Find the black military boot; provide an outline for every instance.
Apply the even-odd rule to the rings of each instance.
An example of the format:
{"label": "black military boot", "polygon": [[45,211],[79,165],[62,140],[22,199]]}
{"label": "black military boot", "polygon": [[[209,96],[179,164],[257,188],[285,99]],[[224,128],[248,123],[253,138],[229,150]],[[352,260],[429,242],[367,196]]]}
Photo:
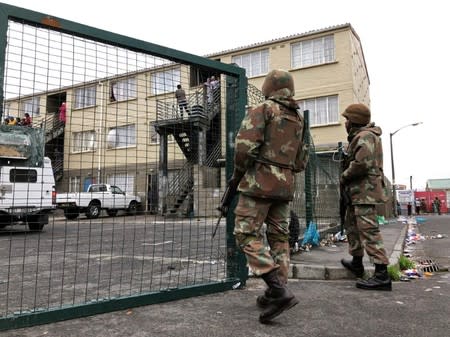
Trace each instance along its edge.
{"label": "black military boot", "polygon": [[392,282],[387,270],[387,265],[381,264],[375,264],[375,271],[374,275],[370,278],[366,280],[358,280],[356,283],[356,287],[358,288],[370,290],[383,290],[392,291]]}
{"label": "black military boot", "polygon": [[362,278],[364,274],[364,270],[363,261],[362,263],[363,257],[361,256],[353,256],[352,260],[341,259],[341,264],[346,268],[352,272],[356,277],[361,278]]}
{"label": "black military boot", "polygon": [[259,319],[261,323],[267,323],[279,315],[284,311],[289,309],[296,305],[299,302],[294,295],[279,278],[277,270],[275,269],[268,273],[262,275],[263,280],[265,281],[269,288],[270,299],[269,303],[264,311],[260,314]]}
{"label": "black military boot", "polygon": [[259,295],[256,300],[257,305],[258,307],[263,309],[267,307],[271,302],[272,301],[270,288],[266,289],[263,295]]}

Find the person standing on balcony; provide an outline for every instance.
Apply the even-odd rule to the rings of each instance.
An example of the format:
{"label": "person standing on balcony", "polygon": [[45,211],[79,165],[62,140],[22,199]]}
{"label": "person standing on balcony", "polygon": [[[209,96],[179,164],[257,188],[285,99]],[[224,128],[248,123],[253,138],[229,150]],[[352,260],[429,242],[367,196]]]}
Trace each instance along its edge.
{"label": "person standing on balcony", "polygon": [[[260,323],[266,323],[297,304],[298,300],[286,286],[290,261],[289,230],[290,202],[293,198],[295,188],[294,175],[305,168],[307,159],[303,154],[303,142],[304,120],[293,97],[295,95],[294,82],[291,74],[283,70],[272,70],[265,78],[262,88],[262,92],[266,98],[264,102],[248,111],[242,122],[235,141],[234,171],[228,186],[237,186],[240,193],[238,203],[235,209],[235,220],[234,235],[238,246],[245,254],[250,268],[255,275],[262,277],[268,287],[264,294],[257,298],[257,305],[265,310],[259,316]],[[263,222],[267,224],[266,235],[271,250],[266,250],[261,233]]]}
{"label": "person standing on balcony", "polygon": [[185,92],[180,83],[177,86],[177,90],[175,91],[175,95],[179,108],[181,118],[183,119],[183,112],[186,111],[189,115],[188,105]]}
{"label": "person standing on balcony", "polygon": [[220,83],[216,78],[215,76],[211,76],[210,82],[211,92],[211,102],[216,103],[217,103],[219,96]]}
{"label": "person standing on balcony", "polygon": [[64,102],[63,101],[59,109],[59,121],[65,124],[66,122],[66,103]]}
{"label": "person standing on balcony", "polygon": [[32,125],[32,120],[29,114],[30,113],[26,113],[25,112],[24,117],[22,120],[22,124],[23,126],[27,126],[31,127]]}
{"label": "person standing on balcony", "polygon": [[209,76],[204,84],[204,85],[206,96],[207,105],[210,105],[212,102],[212,90],[211,79]]}
{"label": "person standing on balcony", "polygon": [[383,240],[376,217],[376,204],[381,204],[387,201],[384,184],[383,161],[383,153],[381,139],[381,128],[370,122],[371,116],[369,108],[362,104],[350,104],[342,114],[346,119],[345,125],[348,136],[348,143],[347,154],[344,164],[344,170],[339,179],[351,201],[346,209],[344,226],[347,232],[349,250],[352,260],[342,259],[340,263],[357,277],[362,278],[364,274],[363,258],[365,250],[370,258],[371,262],[375,264],[375,273],[370,279],[358,279],[356,283],[357,288],[373,290],[392,290],[392,282],[387,270],[389,261],[384,248]]}

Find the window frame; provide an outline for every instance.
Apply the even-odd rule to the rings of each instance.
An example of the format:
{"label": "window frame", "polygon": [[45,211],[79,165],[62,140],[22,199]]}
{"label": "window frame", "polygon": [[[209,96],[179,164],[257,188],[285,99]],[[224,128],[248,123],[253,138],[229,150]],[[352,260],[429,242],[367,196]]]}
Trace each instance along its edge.
{"label": "window frame", "polygon": [[[136,138],[136,134],[137,130],[136,128],[136,124],[127,124],[125,125],[117,126],[109,128],[107,136],[107,140],[106,142],[108,151],[109,150],[134,147],[137,145]],[[125,142],[123,146],[121,141],[124,136],[126,140],[130,139],[135,142]],[[125,130],[125,135],[117,133],[118,130]],[[114,144],[112,144],[112,138],[115,137]],[[130,131],[134,131],[132,135],[129,134]],[[113,132],[113,131],[117,132],[114,135]],[[132,130],[129,129],[132,128]]]}
{"label": "window frame", "polygon": [[[339,112],[339,98],[337,94],[335,95],[330,95],[310,98],[297,101],[298,106],[303,110],[309,110],[310,126],[315,127],[333,125],[339,124],[340,117]],[[321,110],[322,115],[318,116],[317,111]]]}
{"label": "window frame", "polygon": [[173,92],[177,89],[177,85],[181,83],[181,67],[176,67],[178,68],[173,68],[154,72],[150,74],[150,86],[152,95],[159,95],[168,93]]}
{"label": "window frame", "polygon": [[23,116],[27,112],[31,117],[40,115],[40,98],[39,96],[35,96],[21,101],[21,111]]}
{"label": "window frame", "polygon": [[[97,147],[96,134],[95,130],[88,130],[84,131],[72,132],[72,136],[71,153],[79,153],[95,151]],[[86,139],[86,135],[91,135],[93,139]],[[86,142],[90,142],[93,143],[89,146],[85,146]],[[81,138],[79,141],[77,138],[78,134],[79,136],[80,134]]]}
{"label": "window frame", "polygon": [[290,44],[291,60],[291,68],[301,68],[330,63],[335,62],[335,46],[334,33],[320,37],[296,42]]}
{"label": "window frame", "polygon": [[95,84],[93,85],[80,87],[74,89],[74,109],[81,109],[96,106],[96,96],[97,92]]}
{"label": "window frame", "polygon": [[269,72],[269,59],[270,57],[269,48],[265,48],[257,51],[253,51],[245,54],[233,55],[231,58],[231,62],[236,64],[241,67],[245,69],[247,77],[255,77],[265,75]]}
{"label": "window frame", "polygon": [[121,102],[137,98],[137,80],[136,76],[132,76],[134,77],[130,77],[110,82],[110,102]]}

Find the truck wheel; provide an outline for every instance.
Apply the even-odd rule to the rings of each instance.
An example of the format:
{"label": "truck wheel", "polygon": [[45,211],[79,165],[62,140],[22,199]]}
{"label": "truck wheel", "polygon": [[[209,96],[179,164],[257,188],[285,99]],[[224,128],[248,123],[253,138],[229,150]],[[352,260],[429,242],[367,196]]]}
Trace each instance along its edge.
{"label": "truck wheel", "polygon": [[127,210],[127,214],[130,215],[136,215],[137,213],[137,205],[136,201],[131,201]]}
{"label": "truck wheel", "polygon": [[64,209],[64,214],[65,218],[69,220],[73,220],[77,218],[78,218],[79,214],[79,210],[76,208],[66,208],[68,209]]}
{"label": "truck wheel", "polygon": [[44,223],[36,222],[32,222],[28,223],[28,226],[30,230],[35,231],[42,231],[43,227],[44,227]]}
{"label": "truck wheel", "polygon": [[27,220],[28,226],[30,230],[35,231],[42,231],[44,225],[48,223],[48,215],[46,214],[39,214],[41,215],[36,215],[30,216]]}
{"label": "truck wheel", "polygon": [[85,214],[88,219],[95,219],[99,217],[101,210],[100,205],[96,203],[90,203],[89,206],[88,206]]}
{"label": "truck wheel", "polygon": [[107,212],[108,215],[112,217],[115,217],[117,215],[118,211],[117,209],[108,209]]}

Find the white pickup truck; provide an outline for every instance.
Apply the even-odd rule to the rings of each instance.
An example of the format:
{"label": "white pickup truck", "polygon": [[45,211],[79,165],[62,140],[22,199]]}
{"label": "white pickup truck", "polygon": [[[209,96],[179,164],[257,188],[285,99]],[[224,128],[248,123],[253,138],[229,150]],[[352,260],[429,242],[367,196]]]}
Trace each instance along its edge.
{"label": "white pickup truck", "polygon": [[130,215],[135,215],[140,207],[141,205],[141,198],[138,196],[126,194],[119,187],[107,184],[90,184],[86,192],[66,193],[58,193],[56,197],[56,203],[58,208],[63,209],[65,217],[70,220],[75,219],[79,216],[80,213],[85,213],[86,217],[90,219],[94,219],[99,217],[101,210],[105,210],[109,216],[116,216],[119,210],[124,210]]}

